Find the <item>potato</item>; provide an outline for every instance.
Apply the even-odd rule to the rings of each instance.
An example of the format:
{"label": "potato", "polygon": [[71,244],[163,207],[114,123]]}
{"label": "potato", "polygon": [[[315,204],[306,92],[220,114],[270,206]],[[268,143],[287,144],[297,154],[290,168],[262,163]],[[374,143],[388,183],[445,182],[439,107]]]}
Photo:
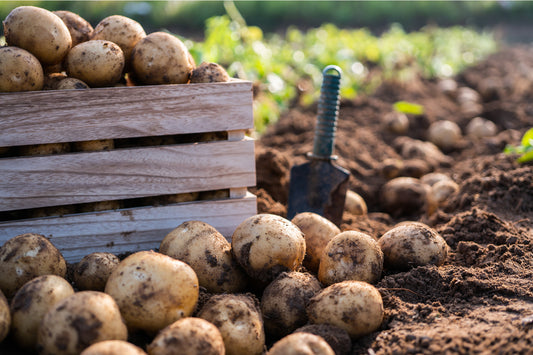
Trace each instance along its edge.
{"label": "potato", "polygon": [[40,144],[20,146],[18,150],[18,154],[22,156],[47,155],[65,153],[70,151],[70,144],[67,142],[63,143],[54,143]]}
{"label": "potato", "polygon": [[475,90],[469,87],[464,86],[457,88],[456,101],[461,105],[471,103],[479,103],[483,100],[481,100],[481,95]]}
{"label": "potato", "polygon": [[351,190],[347,190],[346,194],[345,205],[345,210],[352,214],[357,215],[363,215],[367,214],[368,210],[365,200],[361,196],[355,192]]}
{"label": "potato", "polygon": [[11,325],[12,321],[8,302],[5,296],[1,290],[0,293],[0,343],[6,338],[10,330]]}
{"label": "potato", "polygon": [[74,142],[72,143],[72,147],[74,151],[101,151],[110,150],[114,149],[114,139],[102,139],[100,140],[94,140]]}
{"label": "potato", "polygon": [[68,77],[67,76],[66,74],[61,72],[53,72],[51,73],[47,73],[44,77],[43,90],[56,90],[58,85],[60,81]]}
{"label": "potato", "polygon": [[200,285],[206,288],[208,292],[217,293],[225,292],[230,293],[242,291],[245,288],[247,279],[245,273],[235,261],[231,253],[231,245],[222,234],[209,224],[199,221],[186,221],[166,235],[159,247],[159,252],[184,262],[191,266],[198,277]]}
{"label": "potato", "polygon": [[232,253],[237,261],[252,278],[265,282],[271,281],[280,273],[284,271],[294,271],[300,268],[305,255],[306,246],[302,231],[292,222],[282,217],[271,214],[260,214],[250,217],[238,225],[232,236]]}
{"label": "potato", "polygon": [[402,176],[412,177],[419,178],[424,175],[428,173],[432,170],[429,163],[422,159],[418,159],[408,159],[404,161],[400,174]]}
{"label": "potato", "polygon": [[152,251],[141,251],[132,254],[123,260],[114,270],[106,283],[105,292],[115,299],[129,328],[143,330],[150,333],[155,333],[177,320],[191,315],[194,310],[198,300],[199,290],[198,278],[193,269],[185,263],[165,255]]}
{"label": "potato", "polygon": [[188,49],[182,41],[176,37],[166,32],[153,32],[137,42],[132,53],[132,65],[135,76],[135,80],[143,84],[184,84],[188,82],[194,65],[190,62]]}
{"label": "potato", "polygon": [[95,26],[92,38],[94,40],[105,40],[110,41],[118,45],[122,49],[125,59],[125,63],[126,67],[129,67],[134,46],[143,38],[146,37],[145,31],[140,23],[130,18],[119,15],[113,15],[103,19]]}
{"label": "potato", "polygon": [[307,318],[306,307],[309,299],[323,288],[316,277],[308,273],[294,272],[283,272],[264,289],[261,300],[261,308],[264,319],[264,323],[267,334],[277,336],[284,336],[307,323]]}
{"label": "potato", "polygon": [[428,140],[430,141],[442,149],[447,150],[455,148],[458,144],[462,136],[460,127],[456,123],[452,121],[446,120],[439,120],[431,124],[428,129]]}
{"label": "potato", "polygon": [[198,354],[207,355],[225,355],[225,350],[224,341],[218,328],[212,323],[200,318],[190,317],[185,317],[171,324],[159,332],[159,333],[147,347],[148,355],[171,355],[175,354],[186,355],[194,355]]}
{"label": "potato", "polygon": [[146,355],[147,353],[139,347],[133,344],[126,341],[120,340],[106,340],[99,342],[95,343],[90,346],[82,351],[80,355]]}
{"label": "potato", "polygon": [[466,132],[468,136],[476,138],[480,138],[491,137],[497,134],[498,129],[495,123],[487,119],[477,116],[472,118],[468,124],[466,128]]}
{"label": "potato", "polygon": [[431,264],[439,266],[443,264],[447,257],[448,253],[448,247],[446,241],[432,228],[420,222],[408,222],[401,223],[389,230],[378,239],[378,243],[384,254],[384,263],[387,268],[398,270],[407,270],[414,267]]}
{"label": "potato", "polygon": [[406,114],[397,111],[393,111],[386,114],[383,118],[383,123],[386,129],[387,130],[392,132],[396,134],[404,134],[408,132],[409,126],[409,120]]}
{"label": "potato", "polygon": [[93,28],[91,24],[83,18],[77,14],[70,11],[61,10],[52,12],[59,17],[60,17],[67,27],[71,36],[72,42],[72,47],[73,47],[80,43],[90,40],[92,36],[93,32]]}
{"label": "potato", "polygon": [[353,280],[364,281],[370,283],[375,283],[381,278],[381,274],[383,270],[383,254],[375,239],[367,234],[356,231],[344,231],[331,239],[324,249],[319,266],[318,278],[323,285],[328,285],[347,280]]}
{"label": "potato", "polygon": [[431,173],[429,173],[424,175],[420,178],[420,182],[421,182],[430,186],[432,186],[436,183],[440,181],[446,180],[451,180],[451,178],[447,175],[443,173],[435,172]]}
{"label": "potato", "polygon": [[31,233],[26,233],[14,237],[5,242],[0,249],[0,288],[7,298],[11,298],[19,288],[32,279],[38,276],[50,274],[65,277],[66,271],[66,263],[60,251],[47,239],[42,235]]}
{"label": "potato", "polygon": [[458,86],[457,82],[453,79],[449,78],[444,78],[446,79],[442,79],[437,82],[437,86],[440,91],[445,94],[452,98],[455,98]]}
{"label": "potato", "polygon": [[275,343],[266,354],[271,355],[335,355],[335,353],[328,343],[320,336],[309,333],[298,332],[288,335]]}
{"label": "potato", "polygon": [[389,158],[390,159],[386,159],[380,164],[379,169],[381,173],[385,178],[389,180],[395,178],[399,176],[403,168],[404,164],[402,160]]}
{"label": "potato", "polygon": [[191,75],[190,79],[190,83],[205,83],[222,82],[226,82],[230,80],[230,78],[225,69],[220,65],[216,63],[207,62],[203,62],[197,67],[193,69]]}
{"label": "potato", "polygon": [[373,286],[365,282],[349,280],[331,285],[322,290],[311,299],[307,309],[309,320],[311,324],[331,324],[346,330],[352,339],[357,338],[371,333],[380,327],[383,319],[384,313],[383,302],[379,291]]}
{"label": "potato", "polygon": [[24,284],[16,293],[11,302],[10,308],[12,316],[12,325],[11,330],[12,336],[18,345],[28,350],[34,351],[37,343],[37,335],[40,324],[47,312],[58,302],[74,294],[74,290],[68,281],[59,276],[53,275],[44,275],[35,278]]}
{"label": "potato", "polygon": [[51,354],[59,355],[78,354],[91,345],[98,342],[108,340],[127,340],[128,332],[116,303],[110,295],[96,291],[81,291],[59,301],[46,313],[39,327],[37,338],[37,348],[40,354],[46,355]]}
{"label": "potato", "polygon": [[71,48],[72,42],[70,33],[64,22],[56,15],[50,11],[42,8],[31,6],[19,6],[12,10],[8,15],[3,22],[5,39],[8,46],[15,46],[26,50],[33,54],[44,66],[51,65],[61,62]]}
{"label": "potato", "polygon": [[318,270],[320,260],[323,250],[329,241],[336,235],[340,233],[340,229],[335,224],[324,217],[312,212],[303,212],[294,216],[291,222],[295,224],[303,233],[306,247],[306,254],[303,261],[303,265],[310,271],[316,273]]}
{"label": "potato", "polygon": [[337,355],[347,355],[351,353],[352,343],[349,335],[346,330],[330,324],[308,324],[304,326],[295,330],[295,332],[304,332],[313,334],[317,335],[321,337],[328,343],[335,353]]}
{"label": "potato", "polygon": [[265,335],[262,317],[259,304],[255,297],[249,294],[221,294],[212,296],[205,304],[197,315],[199,317],[213,323],[219,330],[222,336],[227,354],[242,355],[249,355],[262,354],[265,346]]}
{"label": "potato", "polygon": [[79,79],[91,87],[99,87],[112,86],[121,80],[125,62],[124,54],[118,45],[112,42],[104,40],[90,40],[81,43],[71,49],[66,58],[66,71],[68,76]]}
{"label": "potato", "polygon": [[94,252],[85,256],[74,266],[73,279],[75,286],[80,290],[85,290],[104,291],[105,289],[106,283],[110,275],[119,264],[121,260],[115,255],[108,252]]}
{"label": "potato", "polygon": [[443,180],[436,183],[431,187],[431,192],[433,200],[439,205],[442,206],[449,198],[453,194],[459,191],[459,185],[450,179],[451,180]]}
{"label": "potato", "polygon": [[0,47],[0,92],[9,92],[30,91],[41,90],[44,85],[44,78],[43,69],[37,58],[29,52],[23,49],[11,46],[6,47]]}
{"label": "potato", "polygon": [[411,177],[398,177],[390,180],[382,186],[379,192],[380,203],[385,211],[395,216],[410,215],[420,214],[433,209],[434,201],[431,200],[430,193],[430,187],[422,183],[419,179]]}
{"label": "potato", "polygon": [[79,79],[75,78],[69,78],[67,77],[59,82],[57,85],[56,89],[59,90],[74,90],[85,89],[89,89],[89,87],[86,83]]}

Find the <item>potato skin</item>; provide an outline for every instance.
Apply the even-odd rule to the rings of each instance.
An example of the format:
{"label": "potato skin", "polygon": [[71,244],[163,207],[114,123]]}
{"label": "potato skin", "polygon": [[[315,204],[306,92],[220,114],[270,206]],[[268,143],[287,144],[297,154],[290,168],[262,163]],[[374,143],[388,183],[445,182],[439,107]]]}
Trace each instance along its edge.
{"label": "potato skin", "polygon": [[335,355],[335,353],[328,343],[320,336],[309,333],[300,332],[291,334],[277,341],[270,349],[267,353],[267,355],[299,355],[303,354],[316,355]]}
{"label": "potato skin", "polygon": [[37,343],[37,335],[39,326],[46,313],[58,302],[74,294],[74,290],[68,281],[61,277],[54,275],[44,275],[35,278],[24,284],[16,293],[11,302],[10,309],[12,316],[12,326],[11,330],[13,338],[22,347],[29,350],[34,350]]}
{"label": "potato skin", "polygon": [[147,353],[137,346],[133,344],[126,341],[120,340],[106,340],[93,344],[81,352],[80,355],[146,355]]}
{"label": "potato skin", "polygon": [[391,229],[384,234],[378,239],[378,243],[384,254],[384,262],[386,267],[397,270],[407,270],[413,267],[431,264],[439,266],[443,264],[447,257],[448,251],[448,246],[445,240],[432,228],[420,222],[402,222]]}
{"label": "potato skin", "polygon": [[6,42],[9,46],[14,46],[25,49],[34,55],[44,65],[52,65],[61,62],[71,48],[72,42],[70,33],[64,22],[55,14],[45,9],[33,6],[19,6],[12,10],[3,22]]}
{"label": "potato skin", "polygon": [[106,284],[105,291],[115,299],[129,328],[144,330],[148,332],[155,333],[177,320],[191,315],[195,308],[199,294],[199,285],[197,276],[191,267],[183,262],[154,251],[141,251],[130,255],[117,266],[110,276]]}
{"label": "potato skin", "polygon": [[282,217],[271,214],[259,214],[248,218],[237,227],[232,236],[232,253],[237,261],[252,278],[265,282],[271,281],[279,274],[284,271],[294,271],[300,268],[305,255],[306,246],[302,231],[292,222]]}
{"label": "potato skin", "polygon": [[12,322],[9,305],[7,300],[5,296],[1,290],[0,292],[0,342],[2,342],[7,336],[10,330]]}
{"label": "potato skin", "polygon": [[91,87],[101,87],[112,86],[118,82],[121,78],[125,63],[124,54],[118,45],[112,42],[103,40],[91,40],[79,44],[71,49],[66,58],[66,71],[68,76],[74,78],[81,80]]}
{"label": "potato skin", "polygon": [[394,216],[411,215],[419,214],[431,210],[434,202],[431,200],[430,187],[422,183],[419,179],[411,177],[398,177],[390,180],[381,187],[380,194],[380,201],[385,211]]}
{"label": "potato skin", "polygon": [[216,63],[204,62],[192,70],[190,79],[190,83],[205,83],[222,82],[226,82],[230,80],[229,76],[225,69],[220,65]]}
{"label": "potato skin", "polygon": [[306,254],[303,261],[303,265],[310,271],[316,273],[318,271],[320,260],[323,250],[329,241],[336,235],[340,233],[340,229],[335,224],[324,217],[312,212],[303,212],[294,216],[291,221],[303,231],[306,247]]}
{"label": "potato skin", "polygon": [[153,85],[160,84],[184,84],[188,82],[193,69],[193,65],[189,59],[189,53],[184,43],[176,37],[165,32],[153,32],[138,41],[132,52],[132,65],[136,82],[143,84]]}
{"label": "potato skin", "polygon": [[86,348],[95,343],[106,340],[127,340],[128,333],[118,307],[112,297],[104,293],[96,291],[80,291],[56,303],[45,315],[39,329],[37,347],[39,353],[45,355],[78,354]]}
{"label": "potato skin", "polygon": [[66,271],[66,263],[60,251],[47,239],[42,235],[31,233],[27,233],[8,239],[0,249],[0,288],[4,293],[7,298],[11,298],[19,288],[23,286],[26,282],[38,276],[49,274],[65,277]]}
{"label": "potato skin", "polygon": [[331,324],[346,330],[352,339],[360,337],[371,333],[379,328],[382,322],[384,313],[383,301],[379,292],[374,286],[365,282],[351,280],[333,284],[327,287],[321,291],[311,299],[307,309],[309,320],[311,324]]}
{"label": "potato skin", "polygon": [[198,277],[200,285],[206,288],[208,292],[217,293],[225,292],[230,293],[238,292],[244,290],[247,280],[244,272],[234,259],[231,253],[231,245],[222,234],[219,233],[215,228],[204,222],[200,221],[186,221],[166,235],[159,247],[159,252],[185,262],[193,268]]}
{"label": "potato skin", "polygon": [[8,92],[29,91],[42,90],[44,83],[44,76],[42,66],[37,58],[29,52],[20,48],[11,46],[0,47],[0,92]]}
{"label": "potato skin", "polygon": [[74,267],[73,280],[77,288],[81,290],[85,290],[104,291],[105,289],[106,283],[110,275],[120,262],[120,259],[114,254],[106,252],[94,252],[83,257]]}
{"label": "potato skin", "polygon": [[70,11],[62,10],[57,11],[53,11],[54,14],[61,18],[67,27],[71,36],[72,42],[72,47],[73,47],[80,43],[90,40],[92,36],[94,30],[91,24],[79,15]]}
{"label": "potato skin", "polygon": [[225,355],[224,341],[219,330],[215,325],[208,321],[200,318],[190,317],[185,317],[171,324],[159,332],[158,334],[147,347],[148,355],[171,355],[175,354],[186,355],[194,355],[198,354],[207,355]]}
{"label": "potato skin", "polygon": [[323,285],[328,285],[347,280],[353,280],[364,281],[370,283],[376,283],[381,277],[383,268],[384,258],[383,253],[375,239],[365,233],[351,230],[343,232],[337,235],[328,243],[324,249],[319,268],[318,274],[318,278]]}

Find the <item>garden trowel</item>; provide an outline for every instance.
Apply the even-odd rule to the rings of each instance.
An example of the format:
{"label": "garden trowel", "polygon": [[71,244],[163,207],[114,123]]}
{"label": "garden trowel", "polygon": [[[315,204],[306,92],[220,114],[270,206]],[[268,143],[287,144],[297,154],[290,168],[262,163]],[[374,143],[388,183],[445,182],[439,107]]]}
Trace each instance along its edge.
{"label": "garden trowel", "polygon": [[290,174],[289,196],[287,218],[291,219],[297,214],[303,212],[313,212],[328,219],[337,225],[341,224],[350,173],[345,169],[334,164],[336,156],[332,155],[333,151],[340,99],[339,98],[340,81],[342,72],[338,66],[330,65],[323,70],[323,80],[318,107],[317,121],[315,130],[313,151],[307,155],[310,162],[292,167]]}

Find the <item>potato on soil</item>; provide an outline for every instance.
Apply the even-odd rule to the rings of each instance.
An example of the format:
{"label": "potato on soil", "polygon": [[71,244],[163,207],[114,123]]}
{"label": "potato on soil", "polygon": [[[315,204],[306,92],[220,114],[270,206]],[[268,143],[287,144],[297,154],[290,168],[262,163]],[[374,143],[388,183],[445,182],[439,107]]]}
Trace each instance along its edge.
{"label": "potato on soil", "polygon": [[424,175],[420,177],[420,181],[425,184],[432,186],[436,183],[440,181],[447,180],[451,180],[451,178],[447,175],[443,173],[436,172],[432,172]]}
{"label": "potato on soil", "polygon": [[238,225],[232,236],[232,253],[237,261],[252,278],[265,282],[271,281],[283,271],[294,271],[300,268],[305,255],[306,245],[302,231],[292,222],[282,217],[271,214],[259,214],[250,217]]}
{"label": "potato on soil", "polygon": [[139,347],[133,344],[126,341],[120,340],[106,340],[93,344],[82,351],[80,355],[146,355],[147,353]]}
{"label": "potato on soil", "polygon": [[495,123],[487,119],[478,116],[471,119],[466,128],[466,132],[468,136],[472,137],[477,138],[491,137],[497,134],[498,129]]}
{"label": "potato on soil", "polygon": [[53,354],[57,355],[78,354],[91,345],[95,343],[107,340],[127,340],[128,334],[127,328],[121,316],[119,308],[113,298],[107,294],[95,291],[80,291],[57,302],[45,315],[39,327],[37,339],[37,349],[40,354],[49,355]]}
{"label": "potato on soil", "polygon": [[108,278],[120,262],[120,259],[114,254],[107,252],[94,252],[85,256],[74,266],[73,279],[75,286],[80,290],[85,290],[104,291]]}
{"label": "potato on soil", "polygon": [[295,224],[303,233],[306,247],[306,254],[303,261],[303,265],[310,271],[316,273],[318,270],[320,260],[323,250],[329,241],[336,235],[340,233],[340,229],[335,224],[324,217],[312,212],[303,212],[294,216],[291,222]]}
{"label": "potato on soil", "polygon": [[440,148],[446,150],[456,148],[462,136],[460,127],[454,122],[447,120],[439,120],[431,124],[428,129],[428,140],[435,144]]}
{"label": "potato on soil", "polygon": [[225,292],[230,293],[242,291],[245,288],[247,279],[244,272],[234,259],[231,253],[231,245],[222,234],[209,224],[199,221],[186,221],[166,235],[159,247],[159,252],[184,262],[193,268],[198,278],[200,285],[206,288],[208,292],[217,293]]}
{"label": "potato on soil", "polygon": [[198,314],[198,317],[202,318],[212,323],[219,329],[225,344],[226,354],[243,355],[251,355],[262,354],[265,346],[265,335],[262,316],[259,303],[253,295],[249,294],[221,294],[213,296],[207,301]]}
{"label": "potato on soil", "polygon": [[67,77],[59,82],[57,85],[56,89],[59,90],[72,90],[89,89],[89,87],[86,83],[79,79],[75,78],[69,78]]}
{"label": "potato on soil", "polygon": [[190,317],[185,317],[171,324],[159,332],[159,333],[147,347],[148,355],[172,355],[176,354],[185,355],[195,355],[199,354],[206,355],[225,355],[225,349],[224,341],[219,330],[215,325],[208,321],[200,318]]}
{"label": "potato on soil", "polygon": [[322,289],[322,286],[316,277],[308,273],[294,272],[283,272],[264,289],[261,300],[261,308],[264,320],[265,329],[267,334],[277,336],[284,336],[307,323],[307,318],[306,307],[310,298]]}
{"label": "potato on soil", "polygon": [[352,339],[357,338],[372,333],[380,327],[383,319],[384,313],[383,301],[379,292],[373,285],[360,281],[344,281],[329,286],[321,291],[311,299],[307,308],[309,320],[311,324],[331,324],[346,330]]}
{"label": "potato on soil", "polygon": [[350,213],[356,215],[363,215],[367,214],[368,210],[366,203],[362,196],[355,192],[351,190],[347,190],[346,194],[345,205],[345,210]]}
{"label": "potato on soil", "polygon": [[7,298],[11,298],[19,288],[32,279],[38,276],[51,274],[65,277],[66,271],[66,263],[60,251],[47,239],[42,235],[31,233],[26,233],[14,237],[5,242],[0,249],[0,288]]}
{"label": "potato on soil", "polygon": [[61,62],[71,48],[72,42],[70,33],[64,22],[56,15],[52,12],[45,9],[33,6],[19,6],[12,10],[8,15],[3,22],[5,39],[8,46],[15,46],[26,50],[33,54],[44,65],[52,65]]}
{"label": "potato on soil", "polygon": [[0,47],[0,92],[8,92],[31,91],[41,90],[44,85],[44,78],[43,69],[37,58],[29,52],[23,49],[11,46]]}
{"label": "potato on soil", "polygon": [[135,46],[132,53],[132,65],[136,82],[149,85],[160,84],[183,84],[188,83],[191,73],[193,69],[193,65],[189,59],[189,51],[183,42],[178,38],[166,32],[153,32],[141,39]]}
{"label": "potato on soil", "polygon": [[40,324],[47,312],[58,302],[74,294],[74,290],[68,281],[61,277],[54,275],[44,275],[35,278],[24,284],[16,293],[11,302],[10,307],[12,318],[11,335],[18,345],[28,350],[35,350],[37,342],[37,335]]}
{"label": "potato on soil", "polygon": [[72,47],[73,47],[80,43],[90,40],[93,33],[93,28],[91,24],[79,15],[70,11],[60,10],[52,12],[60,18],[64,22],[68,29],[72,39]]}
{"label": "potato on soil", "polygon": [[0,343],[6,338],[10,330],[11,325],[12,321],[8,302],[5,296],[1,290],[0,293]]}
{"label": "potato on soil", "polygon": [[298,332],[286,336],[275,343],[266,354],[271,355],[335,355],[335,353],[328,343],[320,336],[310,333]]}
{"label": "potato on soil", "polygon": [[155,333],[177,320],[191,315],[194,310],[198,300],[199,290],[198,278],[193,269],[185,263],[163,254],[152,251],[141,251],[132,254],[120,262],[110,276],[106,284],[105,291],[115,299],[129,328],[143,330],[149,333]]}
{"label": "potato on soil", "polygon": [[79,79],[91,87],[101,87],[112,86],[121,80],[125,62],[124,54],[118,45],[112,42],[104,40],[90,40],[81,43],[71,49],[66,58],[66,71],[68,76]]}
{"label": "potato on soil", "polygon": [[364,281],[370,283],[374,283],[380,280],[383,269],[383,254],[379,246],[374,238],[365,233],[354,231],[345,231],[335,236],[326,246],[321,259],[318,274],[318,279],[325,285],[329,285],[348,280]]}
{"label": "potato on soil", "polygon": [[431,187],[431,192],[433,200],[440,206],[442,206],[449,199],[451,195],[459,191],[459,185],[450,179],[451,180],[443,180],[436,183]]}
{"label": "potato on soil", "polygon": [[385,211],[394,216],[410,215],[414,215],[432,211],[434,208],[434,202],[431,198],[430,187],[422,183],[419,179],[411,177],[399,177],[390,180],[381,187],[380,192],[380,201],[382,206]]}
{"label": "potato on soil", "polygon": [[190,83],[205,83],[222,82],[226,82],[230,80],[230,78],[225,69],[220,65],[216,63],[204,62],[192,70],[190,79]]}
{"label": "potato on soil", "polygon": [[349,335],[347,331],[334,325],[328,324],[308,324],[304,326],[295,330],[294,332],[304,332],[313,334],[317,335],[321,337],[328,343],[335,353],[337,355],[346,355],[350,354],[352,347],[352,343]]}
{"label": "potato on soil", "polygon": [[406,114],[396,111],[391,111],[383,117],[383,123],[386,129],[387,130],[392,132],[396,134],[404,134],[408,131],[409,127],[409,120]]}
{"label": "potato on soil", "polygon": [[124,54],[126,67],[128,67],[131,61],[131,57],[133,49],[138,42],[143,38],[146,37],[145,31],[140,23],[130,18],[119,15],[113,15],[103,19],[96,25],[91,39],[96,40],[105,40],[110,41],[118,45],[122,50]]}
{"label": "potato on soil", "polygon": [[443,264],[447,257],[448,253],[448,246],[445,240],[432,228],[420,222],[411,222],[409,221],[400,223],[388,231],[379,238],[378,243],[384,254],[385,267],[396,270],[407,270],[414,267],[432,264],[439,266]]}

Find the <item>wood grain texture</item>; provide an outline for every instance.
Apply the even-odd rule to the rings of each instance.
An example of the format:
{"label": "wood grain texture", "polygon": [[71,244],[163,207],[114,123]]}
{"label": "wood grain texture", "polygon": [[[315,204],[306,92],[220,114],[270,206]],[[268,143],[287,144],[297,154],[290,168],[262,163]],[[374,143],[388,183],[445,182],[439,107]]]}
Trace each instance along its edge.
{"label": "wood grain texture", "polygon": [[0,211],[5,211],[21,209],[143,197],[148,196],[255,186],[255,169],[254,140],[246,138],[240,141],[218,141],[203,143],[125,149],[97,152],[76,153],[56,155],[0,159]]}
{"label": "wood grain texture", "polygon": [[257,207],[256,197],[249,192],[244,198],[189,202],[159,207],[126,209],[122,210],[69,215],[61,217],[55,217],[5,222],[0,222],[0,246],[8,240],[20,234],[27,233],[37,233],[46,236],[60,250],[67,261],[72,262],[77,262],[87,254],[98,251],[105,251],[117,254],[158,248],[164,237],[173,229],[183,222],[190,220],[200,220],[213,226],[229,240],[236,227],[247,218],[257,213]]}
{"label": "wood grain texture", "polygon": [[36,144],[118,138],[124,138],[248,129],[253,128],[253,110],[252,83],[248,81],[233,80],[225,83],[191,84],[106,88],[97,88],[85,90],[58,90],[12,93],[0,93],[0,147]]}

